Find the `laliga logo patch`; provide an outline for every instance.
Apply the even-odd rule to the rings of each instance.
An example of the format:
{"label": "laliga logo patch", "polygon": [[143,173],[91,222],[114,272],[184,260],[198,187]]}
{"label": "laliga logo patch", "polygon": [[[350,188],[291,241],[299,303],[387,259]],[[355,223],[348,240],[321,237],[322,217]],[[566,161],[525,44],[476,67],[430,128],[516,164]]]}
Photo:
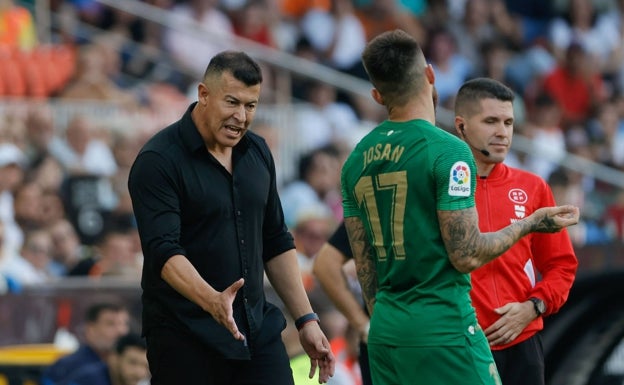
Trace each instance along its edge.
{"label": "laliga logo patch", "polygon": [[450,196],[470,196],[471,188],[470,168],[468,167],[467,163],[462,161],[458,161],[451,167],[449,185],[449,190],[448,192]]}

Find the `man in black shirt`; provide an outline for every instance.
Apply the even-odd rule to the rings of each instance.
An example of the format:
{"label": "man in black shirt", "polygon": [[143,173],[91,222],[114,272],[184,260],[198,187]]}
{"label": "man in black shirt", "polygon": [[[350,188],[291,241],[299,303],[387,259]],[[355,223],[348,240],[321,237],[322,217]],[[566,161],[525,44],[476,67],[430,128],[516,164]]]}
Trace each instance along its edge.
{"label": "man in black shirt", "polygon": [[145,144],[132,167],[128,183],[145,258],[142,277],[143,326],[153,385],[202,384],[293,384],[288,358],[280,336],[286,321],[279,309],[266,301],[263,289],[264,272],[296,322],[300,340],[311,361],[311,378],[319,367],[319,382],[324,384],[333,373],[335,358],[313,312],[302,283],[293,240],[285,225],[280,201],[277,192],[274,160],[264,140],[248,130],[257,107],[262,79],[260,67],[243,52],[225,51],[212,59],[198,88],[198,101],[192,104],[181,119],[158,133]]}

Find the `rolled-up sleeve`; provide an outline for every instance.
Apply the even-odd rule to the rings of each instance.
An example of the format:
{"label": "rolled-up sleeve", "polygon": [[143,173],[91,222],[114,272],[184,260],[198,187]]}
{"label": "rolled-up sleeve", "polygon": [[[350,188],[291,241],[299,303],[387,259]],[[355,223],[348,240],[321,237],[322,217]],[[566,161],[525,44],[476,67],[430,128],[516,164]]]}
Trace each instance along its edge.
{"label": "rolled-up sleeve", "polygon": [[274,201],[267,206],[267,210],[273,212],[273,214],[265,216],[265,223],[263,229],[264,233],[263,254],[263,261],[266,262],[274,257],[295,247],[293,238],[291,234],[287,229],[284,219],[280,201],[276,193],[274,193],[272,201]]}

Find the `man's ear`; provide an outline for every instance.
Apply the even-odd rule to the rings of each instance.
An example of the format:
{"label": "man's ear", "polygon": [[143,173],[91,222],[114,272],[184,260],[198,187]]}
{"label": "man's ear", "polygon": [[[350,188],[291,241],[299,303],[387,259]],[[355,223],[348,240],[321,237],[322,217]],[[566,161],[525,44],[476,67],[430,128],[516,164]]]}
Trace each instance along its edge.
{"label": "man's ear", "polygon": [[206,85],[202,82],[198,84],[197,91],[198,103],[205,105],[207,101],[207,97],[209,93],[209,91]]}
{"label": "man's ear", "polygon": [[384,105],[382,96],[381,95],[379,91],[375,88],[374,87],[371,91],[371,94],[373,98],[378,104],[383,105]]}
{"label": "man's ear", "polygon": [[454,125],[457,133],[459,137],[463,139],[464,137],[464,118],[460,116],[455,116]]}
{"label": "man's ear", "polygon": [[436,84],[435,83],[435,72],[431,64],[427,64],[427,65],[425,68],[425,75],[428,82],[432,85]]}

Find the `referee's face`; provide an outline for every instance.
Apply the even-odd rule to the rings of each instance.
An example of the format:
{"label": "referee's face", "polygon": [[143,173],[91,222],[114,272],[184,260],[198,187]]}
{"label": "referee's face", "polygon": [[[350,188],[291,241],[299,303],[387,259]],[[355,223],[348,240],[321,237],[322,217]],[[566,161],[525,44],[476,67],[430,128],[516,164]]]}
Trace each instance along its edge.
{"label": "referee's face", "polygon": [[503,101],[492,98],[484,98],[479,101],[479,112],[470,117],[466,121],[465,130],[468,134],[471,147],[475,147],[479,150],[483,149],[487,151],[489,155],[485,155],[480,151],[472,151],[478,163],[482,162],[490,164],[503,162],[511,146],[512,141],[514,120],[513,106],[511,101]]}

